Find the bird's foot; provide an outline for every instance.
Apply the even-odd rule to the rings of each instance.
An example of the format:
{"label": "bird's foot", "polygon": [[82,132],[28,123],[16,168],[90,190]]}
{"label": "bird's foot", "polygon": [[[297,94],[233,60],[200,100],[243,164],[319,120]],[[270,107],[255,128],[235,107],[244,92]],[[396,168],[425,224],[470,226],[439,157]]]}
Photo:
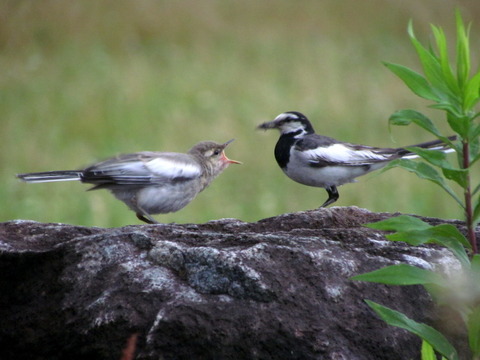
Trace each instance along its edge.
{"label": "bird's foot", "polygon": [[326,207],[331,204],[337,201],[339,197],[339,194],[337,189],[336,186],[330,186],[325,188],[327,192],[329,197],[328,198],[321,206],[320,208],[322,208]]}

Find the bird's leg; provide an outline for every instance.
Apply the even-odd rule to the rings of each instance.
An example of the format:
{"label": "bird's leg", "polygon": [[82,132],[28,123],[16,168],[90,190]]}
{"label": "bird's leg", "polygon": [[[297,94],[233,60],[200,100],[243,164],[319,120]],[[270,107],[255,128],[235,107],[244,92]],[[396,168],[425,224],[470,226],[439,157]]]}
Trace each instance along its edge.
{"label": "bird's leg", "polygon": [[142,221],[148,224],[157,224],[159,223],[148,214],[136,213],[137,218]]}
{"label": "bird's leg", "polygon": [[144,212],[143,213],[137,212],[136,215],[138,219],[148,224],[158,224],[159,222],[154,219],[148,214]]}
{"label": "bird's leg", "polygon": [[339,194],[337,190],[336,186],[329,186],[325,188],[328,194],[328,198],[321,207],[325,207],[337,201],[339,197]]}
{"label": "bird's leg", "polygon": [[138,212],[136,212],[136,215],[138,219],[148,224],[156,224],[160,223],[158,222],[147,212],[138,205],[138,202],[136,205]]}
{"label": "bird's leg", "polygon": [[159,222],[155,220],[152,216],[139,205],[137,200],[136,195],[133,195],[131,201],[134,205],[133,209],[136,210],[136,215],[138,219],[148,224],[158,224]]}

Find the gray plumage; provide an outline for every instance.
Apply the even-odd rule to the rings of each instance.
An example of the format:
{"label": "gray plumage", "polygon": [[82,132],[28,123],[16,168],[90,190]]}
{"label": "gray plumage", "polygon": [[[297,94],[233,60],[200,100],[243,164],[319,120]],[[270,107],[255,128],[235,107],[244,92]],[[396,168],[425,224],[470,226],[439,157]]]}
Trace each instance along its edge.
{"label": "gray plumage", "polygon": [[105,189],[110,190],[115,197],[123,202],[136,213],[139,219],[148,223],[157,223],[150,215],[175,212],[183,208],[195,198],[197,194],[205,189],[211,182],[215,178],[232,163],[241,163],[226,157],[224,150],[232,140],[224,144],[207,141],[196,144],[186,154],[169,152],[143,152],[121,155],[95,164],[82,170],[53,171],[45,172],[20,174],[16,176],[24,181],[33,183],[76,180],[94,185],[90,190]]}

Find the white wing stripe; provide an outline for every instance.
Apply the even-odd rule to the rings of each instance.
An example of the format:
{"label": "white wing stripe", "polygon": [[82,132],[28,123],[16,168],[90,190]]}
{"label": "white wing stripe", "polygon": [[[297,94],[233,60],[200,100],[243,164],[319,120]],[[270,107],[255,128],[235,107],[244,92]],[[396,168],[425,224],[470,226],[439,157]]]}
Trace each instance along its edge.
{"label": "white wing stripe", "polygon": [[367,150],[356,150],[342,144],[334,144],[327,147],[321,147],[314,149],[305,151],[304,154],[308,161],[323,160],[328,162],[341,163],[349,163],[361,161],[372,160],[388,160],[390,156],[386,155],[378,154],[374,152]]}
{"label": "white wing stripe", "polygon": [[151,171],[153,175],[158,175],[162,177],[174,178],[177,177],[185,177],[190,178],[197,177],[201,175],[201,170],[199,166],[195,164],[182,163],[173,161],[168,159],[160,158],[155,158],[145,163],[145,166]]}

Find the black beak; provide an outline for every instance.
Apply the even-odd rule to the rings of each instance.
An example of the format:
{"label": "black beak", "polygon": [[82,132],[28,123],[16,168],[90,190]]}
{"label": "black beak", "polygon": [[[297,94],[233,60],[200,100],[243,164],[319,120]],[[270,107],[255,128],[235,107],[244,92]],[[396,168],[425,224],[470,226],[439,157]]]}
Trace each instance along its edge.
{"label": "black beak", "polygon": [[236,139],[232,139],[228,141],[223,144],[224,149],[225,148]]}
{"label": "black beak", "polygon": [[269,122],[265,122],[257,126],[257,129],[265,130],[277,128],[277,125],[275,121],[271,121]]}

